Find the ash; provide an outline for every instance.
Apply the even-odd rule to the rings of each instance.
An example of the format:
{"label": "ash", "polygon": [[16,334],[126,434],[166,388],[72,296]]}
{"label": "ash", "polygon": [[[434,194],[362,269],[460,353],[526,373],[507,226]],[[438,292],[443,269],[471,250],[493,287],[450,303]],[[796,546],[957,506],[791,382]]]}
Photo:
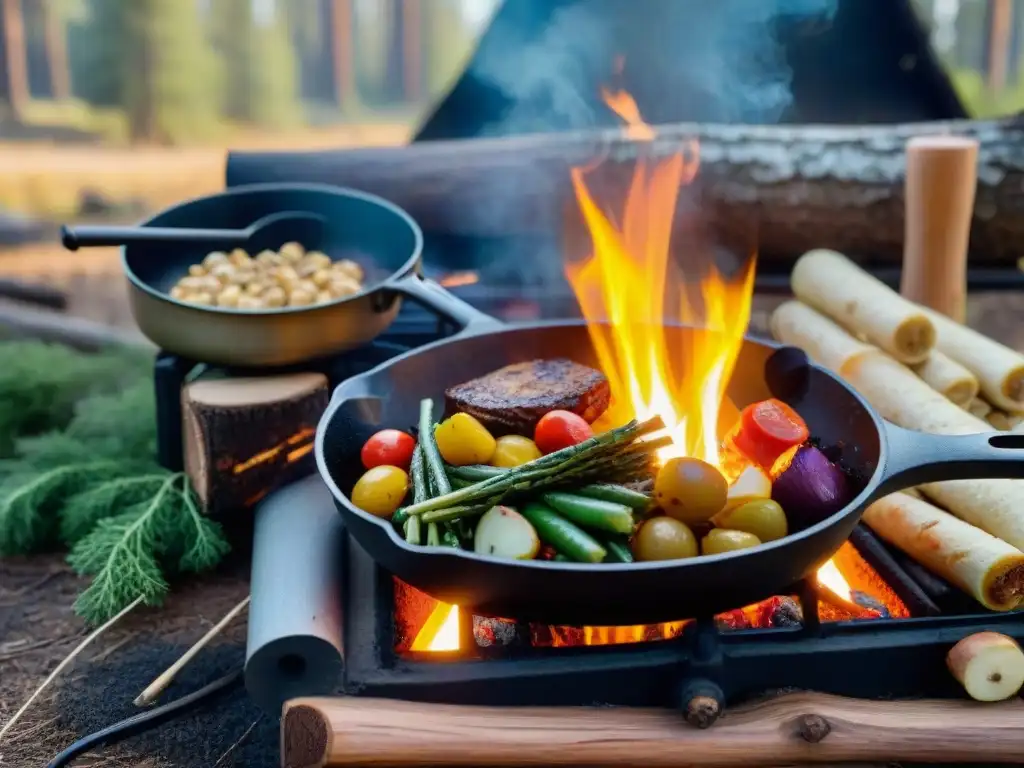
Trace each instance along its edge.
{"label": "ash", "polygon": [[[266,716],[250,701],[243,687],[239,686],[189,714],[115,746],[90,753],[82,761],[113,753],[142,758],[155,758],[166,768],[275,768],[279,765],[279,736],[277,719]],[[88,667],[82,675],[68,681],[59,692],[56,704],[60,724],[81,737],[140,712],[131,702],[160,672],[168,667],[186,651],[188,646],[154,642],[120,652],[108,662]],[[159,700],[158,705],[192,692],[226,674],[244,662],[245,645],[232,643],[208,648],[187,666]],[[253,724],[257,723],[243,741],[231,749]]]}

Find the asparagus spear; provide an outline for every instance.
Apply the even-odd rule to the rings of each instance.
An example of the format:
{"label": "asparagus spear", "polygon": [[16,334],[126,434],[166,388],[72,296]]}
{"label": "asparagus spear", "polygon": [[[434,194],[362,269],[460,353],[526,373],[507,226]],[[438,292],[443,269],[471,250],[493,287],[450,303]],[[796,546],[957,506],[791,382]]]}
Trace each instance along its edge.
{"label": "asparagus spear", "polygon": [[[557,475],[566,476],[578,474],[582,465],[597,458],[613,457],[617,452],[621,453],[621,445],[630,443],[643,434],[661,425],[658,419],[642,424],[632,421],[626,425],[595,436],[574,446],[569,447],[514,468],[503,474],[404,508],[404,515],[414,515],[438,509],[474,504],[485,498],[528,489],[539,480]],[[424,451],[429,468],[429,451]]]}
{"label": "asparagus spear", "polygon": [[436,490],[437,496],[443,496],[450,493],[452,489],[444,470],[444,465],[434,436],[433,403],[431,399],[427,398],[420,401],[419,427],[418,442],[423,454],[425,469]]}

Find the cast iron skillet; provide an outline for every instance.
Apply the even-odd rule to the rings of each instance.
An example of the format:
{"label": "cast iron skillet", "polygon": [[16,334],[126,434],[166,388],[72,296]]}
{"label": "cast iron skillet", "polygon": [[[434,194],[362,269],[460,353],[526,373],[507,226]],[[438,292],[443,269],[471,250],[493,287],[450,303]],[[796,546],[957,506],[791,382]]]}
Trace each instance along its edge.
{"label": "cast iron skillet", "polygon": [[[460,326],[472,320],[482,321],[478,311],[463,303],[452,303],[440,287],[420,276],[423,237],[419,227],[405,211],[379,197],[326,184],[272,184],[241,186],[181,203],[142,222],[141,227],[182,228],[182,242],[163,244],[124,243],[122,258],[133,316],[143,333],[162,349],[194,361],[250,368],[288,365],[338,353],[363,345],[384,331],[397,316],[403,295],[417,301]],[[167,295],[174,283],[216,246],[189,241],[187,229],[241,229],[282,211],[313,214],[324,222],[316,228],[318,243],[302,242],[309,249],[318,248],[336,260],[350,257],[365,269],[364,290],[354,296],[311,307],[249,310],[189,305]],[[76,246],[112,242],[96,235],[99,228],[67,229],[64,240]],[[306,229],[297,225],[291,233],[287,227],[274,229],[279,242],[264,242],[261,247],[278,248],[290,239],[302,241]]]}
{"label": "cast iron skillet", "polygon": [[[861,477],[860,492],[847,507],[810,528],[751,550],[685,560],[628,564],[585,565],[542,561],[508,561],[457,549],[410,547],[389,523],[355,508],[346,496],[362,471],[359,455],[363,442],[380,427],[405,427],[416,423],[420,398],[431,397],[441,404],[445,388],[514,362],[560,356],[595,365],[588,333],[582,322],[560,322],[520,327],[497,327],[493,320],[470,324],[457,336],[411,351],[338,386],[316,432],[317,464],[351,535],[378,563],[402,580],[440,600],[466,607],[474,613],[553,625],[635,625],[711,615],[778,595],[821,566],[846,540],[869,502],[894,490],[927,482],[952,479],[1024,477],[1024,437],[1002,433],[949,437],[912,432],[887,423],[849,386],[826,370],[810,363],[801,350],[747,338],[727,392],[739,408],[773,395],[791,404],[806,420],[813,435],[840,451],[842,463]],[[683,347],[691,330],[685,327],[671,327],[670,346]]]}

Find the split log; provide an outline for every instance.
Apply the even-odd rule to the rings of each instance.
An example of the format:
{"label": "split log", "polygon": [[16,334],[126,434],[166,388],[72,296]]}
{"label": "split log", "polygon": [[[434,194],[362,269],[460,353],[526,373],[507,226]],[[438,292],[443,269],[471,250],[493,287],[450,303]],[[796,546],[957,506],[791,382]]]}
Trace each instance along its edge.
{"label": "split log", "polygon": [[[747,246],[755,241],[762,257],[792,259],[813,248],[827,247],[853,256],[898,263],[903,256],[905,148],[910,138],[951,133],[979,141],[977,193],[969,249],[974,266],[1016,263],[1024,229],[1024,118],[1019,116],[998,120],[862,126],[772,126],[685,124],[662,126],[653,142],[631,142],[619,131],[596,131],[419,143],[401,147],[291,153],[232,153],[227,160],[228,185],[280,181],[332,183],[378,194],[405,208],[430,233],[484,238],[558,234],[564,230],[565,216],[575,205],[568,169],[603,162],[598,181],[618,190],[639,157],[665,157],[679,151],[684,142],[695,137],[700,143],[699,197],[703,215],[726,245],[740,236]],[[693,225],[677,216],[677,231]],[[601,200],[601,188],[591,190]]]}
{"label": "split log", "polygon": [[247,508],[271,491],[314,471],[313,442],[318,422],[330,399],[327,377],[316,373],[298,373],[273,377],[200,379],[184,386],[181,393],[185,470],[208,514],[219,517]]}
{"label": "split log", "polygon": [[887,701],[859,700],[812,693],[797,693],[730,710],[712,727],[703,731],[684,724],[680,712],[662,709],[521,707],[485,707],[421,703],[354,697],[296,699],[285,704],[282,721],[282,765],[294,768],[313,766],[509,766],[524,765],[573,766],[636,766],[675,768],[682,765],[727,766],[804,763],[877,762],[985,762],[1018,763],[1024,744],[1024,701],[985,705],[963,701]]}

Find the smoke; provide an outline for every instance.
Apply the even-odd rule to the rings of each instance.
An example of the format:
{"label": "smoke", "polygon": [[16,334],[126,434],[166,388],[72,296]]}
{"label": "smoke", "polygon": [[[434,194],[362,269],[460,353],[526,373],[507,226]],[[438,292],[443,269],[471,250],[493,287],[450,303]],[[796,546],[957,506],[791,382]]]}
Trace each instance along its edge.
{"label": "smoke", "polygon": [[[481,51],[473,67],[474,77],[499,89],[510,105],[500,124],[490,126],[490,132],[502,134],[587,128],[608,122],[598,95],[599,86],[610,82],[616,57],[625,55],[626,85],[635,95],[646,118],[653,122],[686,121],[769,123],[777,121],[791,101],[791,72],[775,34],[781,24],[829,21],[837,11],[838,0],[576,0],[547,0],[557,7],[540,37],[528,38],[523,31],[530,23],[510,24],[503,38]],[[516,13],[546,13],[539,3],[505,0],[520,5]]]}

